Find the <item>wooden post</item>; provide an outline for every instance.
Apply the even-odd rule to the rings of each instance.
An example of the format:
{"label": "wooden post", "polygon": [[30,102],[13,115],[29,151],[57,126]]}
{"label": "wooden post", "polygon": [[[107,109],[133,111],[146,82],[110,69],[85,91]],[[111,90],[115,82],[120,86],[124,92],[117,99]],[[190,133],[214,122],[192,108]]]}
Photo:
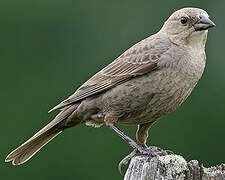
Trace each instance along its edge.
{"label": "wooden post", "polygon": [[170,155],[154,157],[149,157],[146,155],[140,155],[142,156],[137,156],[132,159],[127,170],[125,175],[124,180],[225,180],[225,164],[222,164],[219,166],[207,168],[199,165],[197,160],[191,160],[188,164],[182,156],[176,155]]}

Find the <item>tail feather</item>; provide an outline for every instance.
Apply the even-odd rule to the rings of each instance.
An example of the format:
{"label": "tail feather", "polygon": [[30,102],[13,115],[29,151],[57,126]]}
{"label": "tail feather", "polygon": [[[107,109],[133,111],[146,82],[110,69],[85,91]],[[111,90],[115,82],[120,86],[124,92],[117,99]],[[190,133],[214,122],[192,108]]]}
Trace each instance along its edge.
{"label": "tail feather", "polygon": [[10,162],[11,160],[13,165],[19,165],[24,163],[27,161],[35,154],[46,144],[63,131],[60,130],[57,125],[64,120],[70,116],[75,109],[76,111],[77,106],[75,105],[70,105],[72,106],[65,107],[51,122],[39,131],[33,136],[20,146],[13,151],[6,157],[5,162]]}
{"label": "tail feather", "polygon": [[28,142],[26,142],[20,146],[8,155],[5,160],[7,162],[12,161],[12,164],[15,165],[19,165],[24,163],[27,161],[34,155],[46,144],[59,134],[62,132],[60,131],[58,132],[57,132],[49,134],[49,132],[46,132],[33,140]]}

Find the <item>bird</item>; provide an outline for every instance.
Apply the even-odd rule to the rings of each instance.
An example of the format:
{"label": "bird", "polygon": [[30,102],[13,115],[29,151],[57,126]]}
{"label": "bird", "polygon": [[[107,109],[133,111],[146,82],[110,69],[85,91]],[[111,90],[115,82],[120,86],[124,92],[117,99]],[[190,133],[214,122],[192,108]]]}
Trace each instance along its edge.
{"label": "bird", "polygon": [[[203,74],[206,62],[205,46],[207,38],[208,29],[214,27],[215,23],[211,21],[208,14],[204,9],[190,7],[177,10],[166,20],[158,32],[135,44],[123,53],[108,65],[90,78],[70,96],[49,111],[49,113],[59,108],[59,112],[53,120],[24,143],[17,148],[8,155],[4,161],[8,162],[12,161],[12,165],[19,165],[25,163],[45,145],[64,130],[77,125],[84,123],[89,126],[98,127],[105,125],[114,131],[134,149],[133,151],[120,162],[119,168],[134,156],[138,154],[148,154],[155,155],[167,153],[168,152],[153,146],[147,146],[148,130],[157,120],[175,110],[185,101],[192,91]],[[117,127],[117,125],[137,125],[136,138],[136,142]]]}

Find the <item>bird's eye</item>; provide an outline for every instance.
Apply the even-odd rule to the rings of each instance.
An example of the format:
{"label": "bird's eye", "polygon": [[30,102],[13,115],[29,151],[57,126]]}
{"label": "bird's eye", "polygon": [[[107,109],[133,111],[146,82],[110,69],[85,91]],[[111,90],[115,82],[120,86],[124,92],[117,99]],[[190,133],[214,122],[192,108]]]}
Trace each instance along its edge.
{"label": "bird's eye", "polygon": [[180,21],[182,24],[186,24],[187,22],[187,18],[183,17],[182,16]]}

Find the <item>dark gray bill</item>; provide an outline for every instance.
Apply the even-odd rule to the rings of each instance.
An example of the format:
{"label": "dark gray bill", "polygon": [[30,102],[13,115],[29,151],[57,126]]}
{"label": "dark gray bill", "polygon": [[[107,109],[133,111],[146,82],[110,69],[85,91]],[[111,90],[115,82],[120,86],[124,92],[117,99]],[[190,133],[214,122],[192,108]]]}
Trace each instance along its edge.
{"label": "dark gray bill", "polygon": [[207,30],[208,29],[212,27],[216,26],[215,23],[210,20],[207,16],[203,15],[201,15],[200,18],[200,20],[193,25],[195,29],[195,31]]}

